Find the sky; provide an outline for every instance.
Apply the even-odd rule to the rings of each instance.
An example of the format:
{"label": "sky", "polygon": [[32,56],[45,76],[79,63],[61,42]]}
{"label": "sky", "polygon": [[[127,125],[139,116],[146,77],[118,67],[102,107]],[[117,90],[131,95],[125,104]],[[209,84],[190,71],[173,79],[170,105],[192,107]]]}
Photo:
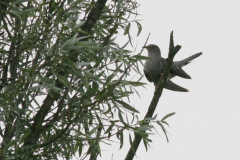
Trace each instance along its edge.
{"label": "sky", "polygon": [[[169,91],[165,89],[154,114],[158,114],[158,120],[167,114],[173,112],[177,113],[166,121],[171,125],[168,129],[169,144],[166,140],[160,128],[156,127],[159,134],[155,134],[150,136],[153,141],[148,151],[146,151],[142,141],[134,159],[135,160],[144,160],[148,159],[155,160],[216,160],[240,160],[240,154],[239,150],[240,146],[240,63],[240,2],[239,0],[170,0],[166,1],[160,0],[137,0],[141,6],[138,10],[140,22],[143,27],[142,33],[138,37],[134,36],[134,43],[138,45],[136,50],[140,51],[149,33],[151,34],[147,44],[155,44],[159,46],[163,57],[167,57],[168,51],[170,32],[174,31],[174,37],[175,45],[181,45],[182,49],[177,54],[174,60],[180,60],[199,52],[204,54],[183,68],[192,78],[191,80],[175,77],[173,82],[191,91],[186,93]],[[143,82],[149,83],[143,88],[138,88],[140,98],[135,94],[131,99],[131,104],[137,108],[140,112],[140,118],[143,118],[151,101],[154,90],[153,84],[148,82],[146,78],[143,78]],[[101,160],[123,160],[125,157],[129,148],[129,143],[127,138],[121,151],[117,142],[110,146],[103,148]],[[147,56],[146,49],[142,54]]]}

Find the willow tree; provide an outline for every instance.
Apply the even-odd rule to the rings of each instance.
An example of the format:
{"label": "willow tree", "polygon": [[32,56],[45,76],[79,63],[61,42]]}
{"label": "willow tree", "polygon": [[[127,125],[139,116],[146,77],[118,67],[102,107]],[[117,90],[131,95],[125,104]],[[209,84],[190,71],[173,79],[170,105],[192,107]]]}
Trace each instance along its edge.
{"label": "willow tree", "polygon": [[[123,143],[124,131],[140,134],[146,144],[150,141],[145,131],[151,128],[148,124],[144,126],[137,119],[138,110],[128,104],[128,97],[135,91],[135,87],[144,85],[138,80],[132,81],[130,73],[141,74],[138,67],[140,61],[145,58],[134,53],[125,48],[131,41],[130,26],[137,26],[139,35],[142,29],[139,22],[133,19],[137,16],[138,3],[134,0],[14,0],[1,0],[0,5],[0,34],[1,38],[0,45],[0,118],[1,122],[0,129],[1,142],[0,159],[57,159],[59,156],[69,160],[73,155],[82,158],[96,159],[101,151],[101,142],[110,140],[117,137],[122,148]],[[121,46],[114,40],[120,35],[124,35],[126,39],[126,45]]]}

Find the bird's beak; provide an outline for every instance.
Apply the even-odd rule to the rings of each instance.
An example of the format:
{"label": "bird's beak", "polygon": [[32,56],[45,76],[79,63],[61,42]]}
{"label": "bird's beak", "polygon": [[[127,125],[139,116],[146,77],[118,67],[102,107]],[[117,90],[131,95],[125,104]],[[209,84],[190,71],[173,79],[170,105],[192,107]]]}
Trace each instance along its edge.
{"label": "bird's beak", "polygon": [[141,48],[148,48],[148,46],[144,46]]}

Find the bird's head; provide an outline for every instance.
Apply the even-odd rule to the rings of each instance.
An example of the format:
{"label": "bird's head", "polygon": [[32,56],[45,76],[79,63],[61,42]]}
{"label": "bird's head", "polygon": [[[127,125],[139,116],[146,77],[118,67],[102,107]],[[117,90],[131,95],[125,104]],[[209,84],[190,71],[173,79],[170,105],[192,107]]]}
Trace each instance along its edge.
{"label": "bird's head", "polygon": [[147,49],[149,54],[151,55],[152,54],[157,54],[161,55],[161,52],[158,46],[154,44],[149,44],[149,45],[142,47]]}

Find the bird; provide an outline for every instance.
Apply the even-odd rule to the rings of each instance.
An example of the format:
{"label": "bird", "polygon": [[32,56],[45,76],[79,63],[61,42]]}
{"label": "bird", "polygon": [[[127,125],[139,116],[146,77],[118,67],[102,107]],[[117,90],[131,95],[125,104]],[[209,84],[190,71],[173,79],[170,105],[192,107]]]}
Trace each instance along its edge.
{"label": "bird", "polygon": [[[166,66],[166,59],[161,57],[161,53],[160,49],[157,45],[153,44],[149,44],[149,45],[142,47],[145,48],[146,48],[148,52],[148,57],[151,59],[146,60],[144,66],[144,73],[146,77],[149,82],[153,82],[155,86],[156,87],[160,78],[162,75],[162,73]],[[183,92],[189,92],[189,90],[178,85],[170,80],[176,76],[187,79],[191,79],[190,75],[189,75],[181,68],[184,66],[188,64],[194,59],[202,55],[202,51],[180,61],[174,61],[171,67],[170,72],[165,85],[164,88],[169,90]]]}

